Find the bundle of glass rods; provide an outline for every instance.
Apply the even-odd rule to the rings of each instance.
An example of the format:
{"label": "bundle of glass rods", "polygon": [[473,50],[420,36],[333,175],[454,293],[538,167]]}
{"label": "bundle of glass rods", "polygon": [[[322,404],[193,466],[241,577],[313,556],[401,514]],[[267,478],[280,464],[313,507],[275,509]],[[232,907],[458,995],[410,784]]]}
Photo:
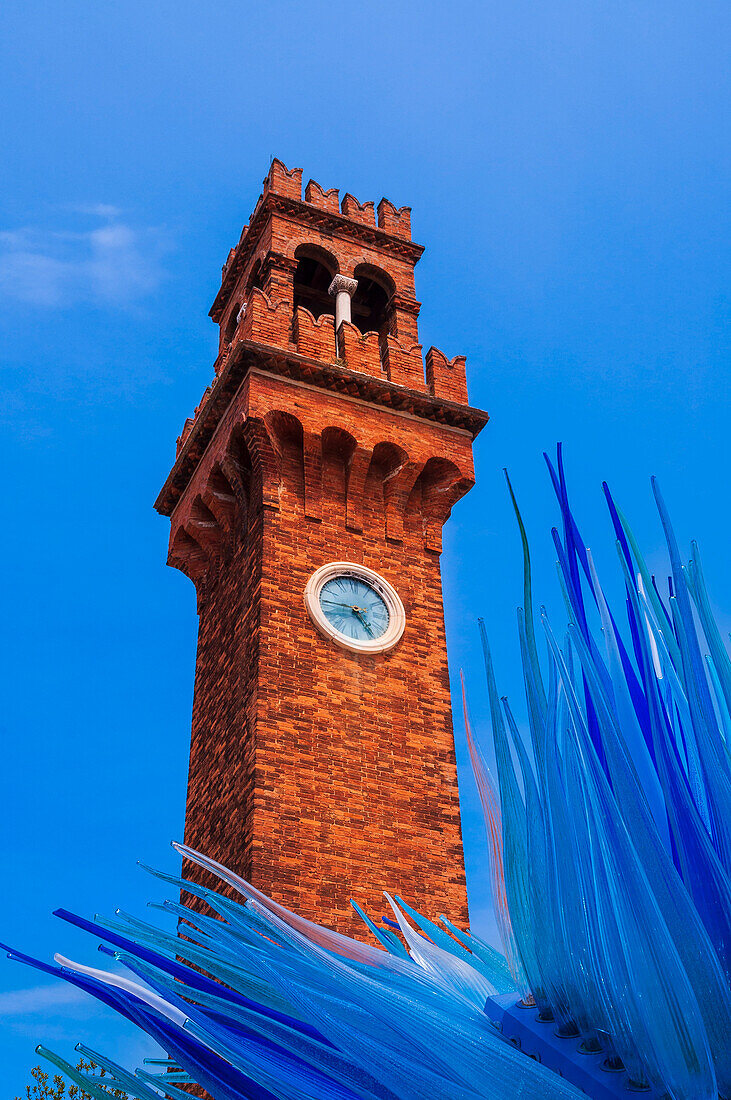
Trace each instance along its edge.
{"label": "bundle of glass rods", "polygon": [[57,956],[53,965],[10,951],[10,956],[82,988],[152,1036],[168,1055],[132,1072],[81,1044],[77,1049],[107,1073],[80,1072],[52,1051],[38,1050],[96,1100],[106,1100],[114,1087],[139,1100],[180,1099],[195,1082],[217,1100],[471,1100],[559,1100],[582,1095],[571,1081],[517,1050],[495,1024],[494,1003],[510,993],[575,1041],[572,1048],[601,1053],[604,1066],[621,1067],[630,1086],[681,1100],[731,1096],[731,662],[712,612],[696,546],[684,566],[659,489],[652,487],[668,547],[671,579],[664,599],[650,574],[628,524],[604,485],[626,595],[620,615],[610,607],[569,505],[560,447],[555,465],[547,460],[562,519],[553,535],[569,625],[559,641],[542,611],[538,629],[532,606],[530,558],[525,530],[513,497],[523,545],[525,599],[517,617],[527,709],[527,736],[497,689],[486,632],[482,626],[495,764],[491,773],[467,723],[469,747],[485,816],[489,850],[483,869],[491,884],[501,950],[441,918],[436,924],[399,899],[388,898],[395,918],[378,924],[356,906],[378,946],[360,942],[299,918],[208,857],[176,844],[178,852],[223,881],[227,896],[160,872],[151,873],[204,902],[207,914],[171,900],[161,907],[181,921],[182,937],[122,913],[90,922],[61,910],[58,915],[102,939],[101,951],[117,960],[113,969],[92,968]]}

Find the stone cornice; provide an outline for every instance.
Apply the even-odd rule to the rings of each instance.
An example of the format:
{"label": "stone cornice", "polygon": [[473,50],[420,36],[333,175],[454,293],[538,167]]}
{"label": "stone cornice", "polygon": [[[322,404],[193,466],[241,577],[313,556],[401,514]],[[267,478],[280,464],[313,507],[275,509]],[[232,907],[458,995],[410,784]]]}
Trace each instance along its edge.
{"label": "stone cornice", "polygon": [[303,201],[299,201],[273,192],[268,192],[259,201],[243,239],[236,249],[225,271],[221,285],[210,311],[210,315],[217,323],[223,314],[240,275],[257,245],[268,216],[274,212],[295,217],[299,223],[359,240],[414,264],[419,260],[425,248],[403,237],[389,233],[384,230],[326,210]]}
{"label": "stone cornice", "polygon": [[433,397],[429,394],[406,388],[372,376],[355,372],[337,364],[327,364],[287,351],[242,340],[233,347],[205,405],[201,408],[170,473],[155,503],[158,512],[170,516],[188,484],[218,425],[234,398],[245,377],[253,370],[292,379],[305,384],[339,393],[356,400],[361,400],[467,432],[474,438],[488,422],[488,414],[482,410]]}

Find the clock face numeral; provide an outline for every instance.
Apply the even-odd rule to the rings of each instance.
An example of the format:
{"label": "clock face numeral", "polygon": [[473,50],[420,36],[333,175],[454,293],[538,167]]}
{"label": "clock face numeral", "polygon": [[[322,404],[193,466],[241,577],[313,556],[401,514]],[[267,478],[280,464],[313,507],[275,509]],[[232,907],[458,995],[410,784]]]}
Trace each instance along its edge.
{"label": "clock face numeral", "polygon": [[383,637],[389,626],[390,617],[387,605],[378,592],[361,577],[349,575],[340,575],[326,582],[321,588],[319,599],[323,614],[333,627],[346,637],[358,641],[372,641]]}
{"label": "clock face numeral", "polygon": [[405,626],[405,611],[399,595],[390,583],[377,573],[365,566],[347,562],[333,562],[316,570],[309,579],[304,594],[305,605],[314,625],[323,636],[342,648],[363,654],[388,653],[400,642]]}

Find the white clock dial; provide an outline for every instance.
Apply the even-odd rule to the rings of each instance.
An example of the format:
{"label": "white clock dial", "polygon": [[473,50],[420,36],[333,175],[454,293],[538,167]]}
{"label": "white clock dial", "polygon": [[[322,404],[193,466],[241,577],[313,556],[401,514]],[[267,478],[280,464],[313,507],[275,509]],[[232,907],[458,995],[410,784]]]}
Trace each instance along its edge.
{"label": "white clock dial", "polygon": [[405,625],[405,612],[401,601],[393,586],[377,573],[361,565],[345,562],[333,562],[318,569],[309,580],[304,595],[306,607],[314,624],[323,635],[342,647],[365,653],[381,653],[389,651],[400,641]]}

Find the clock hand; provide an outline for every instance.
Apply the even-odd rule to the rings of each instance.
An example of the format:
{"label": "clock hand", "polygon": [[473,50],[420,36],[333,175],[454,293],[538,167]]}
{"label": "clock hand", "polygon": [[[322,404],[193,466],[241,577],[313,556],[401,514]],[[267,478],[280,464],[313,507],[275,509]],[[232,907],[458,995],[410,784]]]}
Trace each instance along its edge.
{"label": "clock hand", "polygon": [[320,603],[336,607],[346,608],[358,614],[366,612],[367,609],[361,607],[327,599],[322,599]]}
{"label": "clock hand", "polygon": [[373,638],[374,636],[373,632],[366,618],[364,617],[365,611],[364,609],[353,607],[353,610],[360,620],[365,628],[369,635]]}
{"label": "clock hand", "polygon": [[351,610],[359,619],[371,638],[375,638],[372,628],[365,617],[366,609],[355,605],[351,605],[337,601],[322,599],[322,605],[326,604],[334,608],[337,607]]}

